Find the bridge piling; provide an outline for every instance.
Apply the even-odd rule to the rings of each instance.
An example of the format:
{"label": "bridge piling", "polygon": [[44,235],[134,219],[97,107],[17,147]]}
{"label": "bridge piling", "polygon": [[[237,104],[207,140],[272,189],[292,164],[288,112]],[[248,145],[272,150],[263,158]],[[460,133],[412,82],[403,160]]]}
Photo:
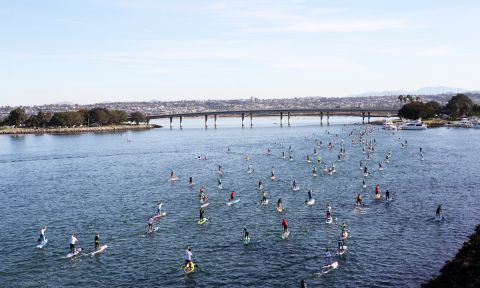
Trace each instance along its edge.
{"label": "bridge piling", "polygon": [[368,121],[367,119],[368,123],[369,125],[370,123],[370,116],[371,112],[368,112]]}
{"label": "bridge piling", "polygon": [[242,118],[242,129],[244,126],[245,113],[243,113],[241,114]]}
{"label": "bridge piling", "polygon": [[252,129],[253,125],[253,113],[250,113],[250,126]]}
{"label": "bridge piling", "polygon": [[179,116],[179,121],[180,129],[184,128],[183,127],[183,117],[181,116]]}
{"label": "bridge piling", "polygon": [[288,127],[290,127],[290,112],[288,112],[287,115],[287,119]]}
{"label": "bridge piling", "polygon": [[169,117],[170,123],[170,129],[174,128],[173,127],[173,122],[172,124],[173,120],[173,117]]}
{"label": "bridge piling", "polygon": [[327,125],[330,125],[329,118],[330,115],[328,111],[327,113]]}
{"label": "bridge piling", "polygon": [[217,118],[217,114],[214,114],[214,126],[216,129],[218,125]]}
{"label": "bridge piling", "polygon": [[280,127],[284,126],[283,125],[283,112],[280,112]]}
{"label": "bridge piling", "polygon": [[205,123],[204,121],[205,125],[205,129],[209,128],[208,127],[207,120],[208,122],[208,115],[207,114],[203,117],[205,117]]}
{"label": "bridge piling", "polygon": [[320,123],[322,127],[323,125],[323,112],[320,112]]}
{"label": "bridge piling", "polygon": [[362,124],[365,124],[365,112],[362,112]]}

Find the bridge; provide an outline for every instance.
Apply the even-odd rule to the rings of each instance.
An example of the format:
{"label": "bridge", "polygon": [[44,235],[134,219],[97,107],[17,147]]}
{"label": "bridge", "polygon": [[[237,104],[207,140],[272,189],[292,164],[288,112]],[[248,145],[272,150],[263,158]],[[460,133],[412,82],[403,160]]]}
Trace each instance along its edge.
{"label": "bridge", "polygon": [[184,117],[204,117],[205,128],[207,128],[209,116],[213,116],[214,120],[214,127],[218,127],[217,116],[241,116],[242,121],[240,122],[243,128],[245,125],[245,117],[249,115],[250,121],[250,127],[253,127],[253,116],[274,116],[279,115],[280,119],[280,126],[283,126],[283,119],[286,115],[288,127],[290,124],[290,117],[294,114],[304,116],[320,116],[320,125],[323,125],[323,117],[326,116],[327,126],[329,123],[329,117],[335,115],[355,115],[362,116],[362,121],[364,124],[367,117],[367,123],[369,123],[371,117],[383,117],[391,115],[397,115],[398,111],[397,109],[387,108],[339,108],[317,109],[292,109],[275,109],[253,110],[214,111],[183,113],[152,115],[147,116],[147,120],[156,119],[161,119],[170,118],[170,128],[173,127],[173,118],[179,118],[179,124],[181,129],[183,126],[182,122]]}

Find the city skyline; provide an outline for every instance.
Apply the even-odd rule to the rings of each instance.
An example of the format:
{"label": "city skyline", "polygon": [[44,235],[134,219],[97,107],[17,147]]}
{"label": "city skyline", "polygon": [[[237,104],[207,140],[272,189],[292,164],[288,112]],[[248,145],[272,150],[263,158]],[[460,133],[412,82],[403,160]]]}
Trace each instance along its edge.
{"label": "city skyline", "polygon": [[480,4],[473,1],[409,1],[395,2],[375,1],[345,1],[341,3],[321,1],[209,1],[200,3],[195,1],[172,2],[162,1],[91,1],[78,2],[42,1],[8,2],[0,9],[2,32],[0,55],[0,77],[4,80],[0,89],[0,106],[35,105],[63,102],[83,104],[107,102],[160,100],[165,101],[190,100],[264,98],[288,98],[314,96],[339,97],[359,94],[374,90],[413,90],[428,86],[447,86],[478,90],[475,76],[480,68],[480,41],[473,36],[480,23],[475,14]]}

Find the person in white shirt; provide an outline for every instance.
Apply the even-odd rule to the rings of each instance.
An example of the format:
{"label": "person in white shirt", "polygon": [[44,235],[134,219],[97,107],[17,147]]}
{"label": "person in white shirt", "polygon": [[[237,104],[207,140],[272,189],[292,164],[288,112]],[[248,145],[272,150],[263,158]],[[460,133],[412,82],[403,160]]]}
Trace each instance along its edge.
{"label": "person in white shirt", "polygon": [[40,235],[38,241],[40,243],[42,243],[45,239],[45,232],[47,228],[46,227],[46,226],[42,227],[40,229]]}
{"label": "person in white shirt", "polygon": [[71,253],[75,253],[76,249],[75,248],[75,244],[78,242],[77,235],[75,232],[71,235],[70,243],[70,247]]}
{"label": "person in white shirt", "polygon": [[187,267],[191,266],[192,262],[192,257],[193,255],[191,251],[192,251],[191,247],[188,247],[185,254],[185,267]]}

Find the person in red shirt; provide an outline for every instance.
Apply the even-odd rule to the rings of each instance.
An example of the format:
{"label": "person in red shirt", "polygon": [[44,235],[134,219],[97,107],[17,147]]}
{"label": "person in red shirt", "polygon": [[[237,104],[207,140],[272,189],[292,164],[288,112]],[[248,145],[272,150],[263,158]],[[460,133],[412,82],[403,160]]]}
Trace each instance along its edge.
{"label": "person in red shirt", "polygon": [[235,191],[232,191],[230,195],[230,199],[232,202],[235,198],[235,194],[236,195]]}
{"label": "person in red shirt", "polygon": [[380,188],[379,184],[377,184],[375,189],[375,193],[376,195],[380,194]]}
{"label": "person in red shirt", "polygon": [[286,219],[287,218],[283,218],[282,225],[285,233],[286,232],[288,231],[288,223]]}

